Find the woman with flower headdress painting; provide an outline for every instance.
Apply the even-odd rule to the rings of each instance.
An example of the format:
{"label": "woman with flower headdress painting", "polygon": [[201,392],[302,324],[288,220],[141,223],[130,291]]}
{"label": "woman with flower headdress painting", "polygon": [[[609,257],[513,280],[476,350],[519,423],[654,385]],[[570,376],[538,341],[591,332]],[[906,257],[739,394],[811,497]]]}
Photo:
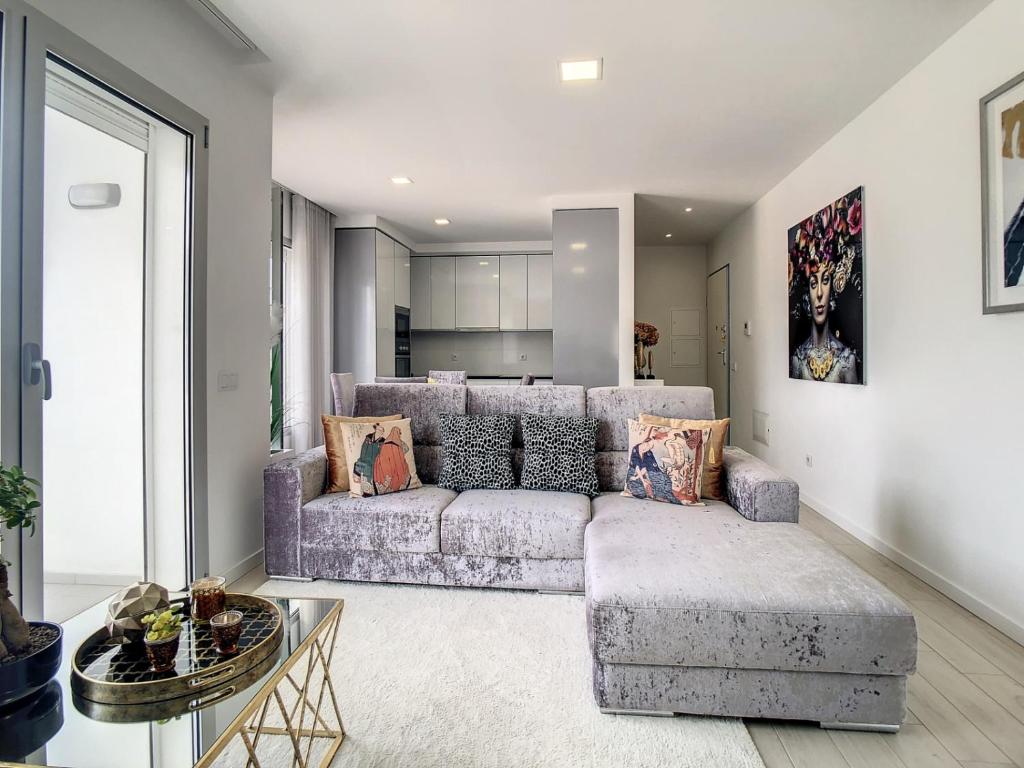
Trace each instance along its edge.
{"label": "woman with flower headdress painting", "polygon": [[810,328],[807,338],[792,350],[790,360],[790,377],[807,380],[859,384],[857,353],[840,340],[838,331],[830,322],[830,315],[836,308],[838,298],[850,281],[861,240],[862,220],[861,203],[859,193],[845,196],[797,225],[790,249],[788,275],[790,295],[798,299],[794,317],[810,317]]}

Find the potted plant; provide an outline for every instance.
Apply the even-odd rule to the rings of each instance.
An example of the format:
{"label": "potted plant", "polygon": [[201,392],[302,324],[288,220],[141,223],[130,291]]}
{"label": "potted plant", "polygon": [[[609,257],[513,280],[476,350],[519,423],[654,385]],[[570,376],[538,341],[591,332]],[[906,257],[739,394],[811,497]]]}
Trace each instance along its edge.
{"label": "potted plant", "polygon": [[[45,685],[56,673],[60,665],[62,632],[59,625],[48,622],[26,622],[10,598],[8,568],[10,563],[0,556],[0,705],[22,698]],[[40,484],[36,480],[27,476],[20,466],[6,467],[0,463],[0,521],[7,530],[28,530],[30,535],[34,535],[37,511],[40,506],[35,489]]]}
{"label": "potted plant", "polygon": [[179,613],[181,606],[176,604],[165,610],[148,614],[142,618],[142,622],[147,628],[144,639],[146,650],[151,666],[151,670],[158,673],[167,672],[174,668],[179,645],[182,626],[182,617]]}

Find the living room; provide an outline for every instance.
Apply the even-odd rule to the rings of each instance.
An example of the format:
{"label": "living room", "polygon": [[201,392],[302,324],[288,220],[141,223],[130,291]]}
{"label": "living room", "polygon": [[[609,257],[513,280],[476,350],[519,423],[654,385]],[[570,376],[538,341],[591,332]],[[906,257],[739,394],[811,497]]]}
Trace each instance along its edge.
{"label": "living room", "polygon": [[1021,381],[1024,13],[1016,0],[839,4],[663,2],[628,10],[617,3],[434,4],[256,0],[2,0],[0,417],[1,567],[0,763],[46,766],[339,765],[1024,766],[1024,611],[1017,484],[1022,416],[1009,405]]}

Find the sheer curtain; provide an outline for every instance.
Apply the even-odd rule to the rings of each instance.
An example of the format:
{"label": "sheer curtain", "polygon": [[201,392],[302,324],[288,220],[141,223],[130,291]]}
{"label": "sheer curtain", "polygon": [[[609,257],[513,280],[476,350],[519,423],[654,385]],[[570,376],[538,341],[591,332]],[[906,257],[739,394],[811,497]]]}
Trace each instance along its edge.
{"label": "sheer curtain", "polygon": [[320,415],[332,413],[332,394],[330,384],[333,345],[332,328],[333,263],[333,215],[297,194],[292,194],[292,248],[285,258],[283,324],[284,360],[285,445],[299,452],[323,444]]}

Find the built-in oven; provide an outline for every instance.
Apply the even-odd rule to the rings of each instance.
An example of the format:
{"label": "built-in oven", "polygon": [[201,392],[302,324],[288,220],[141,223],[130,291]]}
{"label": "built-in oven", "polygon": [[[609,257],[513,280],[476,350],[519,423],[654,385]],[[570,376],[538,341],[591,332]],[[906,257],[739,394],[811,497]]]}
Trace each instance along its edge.
{"label": "built-in oven", "polygon": [[395,374],[398,378],[411,376],[411,347],[410,314],[409,309],[402,307],[395,307]]}

